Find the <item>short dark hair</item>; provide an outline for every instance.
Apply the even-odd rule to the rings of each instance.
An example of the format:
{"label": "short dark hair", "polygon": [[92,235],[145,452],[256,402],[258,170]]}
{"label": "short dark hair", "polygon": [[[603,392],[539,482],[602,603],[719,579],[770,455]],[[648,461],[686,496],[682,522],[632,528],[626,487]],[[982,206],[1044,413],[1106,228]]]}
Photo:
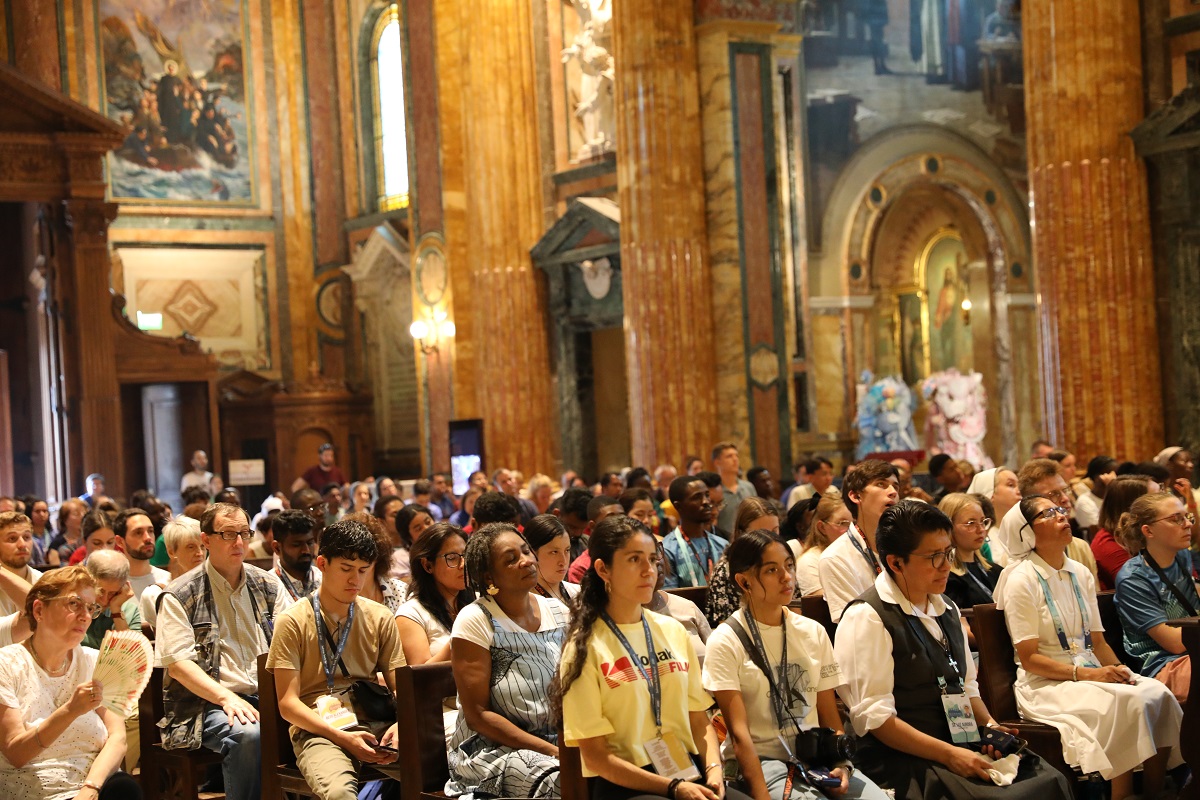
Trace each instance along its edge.
{"label": "short dark hair", "polygon": [[558,500],[556,506],[564,514],[572,514],[582,520],[586,520],[588,505],[593,496],[590,490],[582,487],[573,487],[565,490]]}
{"label": "short dark hair", "polygon": [[1103,455],[1099,455],[1092,458],[1088,463],[1086,474],[1088,478],[1094,481],[1107,472],[1114,471],[1117,465],[1117,460],[1109,456]]}
{"label": "short dark hair", "polygon": [[292,494],[289,502],[291,509],[301,510],[305,509],[314,504],[323,500],[321,493],[311,488],[302,488]]}
{"label": "short dark hair", "polygon": [[310,515],[304,511],[297,509],[289,509],[280,512],[271,519],[270,528],[275,539],[282,544],[289,535],[306,535],[315,529],[316,523]]}
{"label": "short dark hair", "polygon": [[566,527],[559,518],[551,514],[542,514],[534,517],[528,525],[524,526],[524,535],[532,550],[536,551],[556,538],[569,533]]}
{"label": "short dark hair", "polygon": [[1144,475],[1148,477],[1161,485],[1165,485],[1170,480],[1170,473],[1167,468],[1153,461],[1145,461],[1137,464],[1134,470],[1134,474]]}
{"label": "short dark hair", "polygon": [[432,490],[432,485],[431,481],[424,479],[414,481],[413,490],[414,495],[430,494]]}
{"label": "short dark hair", "polygon": [[876,547],[884,567],[891,575],[893,571],[887,560],[888,555],[904,559],[908,558],[918,547],[922,538],[928,533],[941,531],[950,534],[954,525],[946,514],[934,506],[920,500],[904,499],[885,511],[881,517],[876,532]]}
{"label": "short dark hair", "polygon": [[396,495],[380,496],[375,502],[372,509],[372,514],[377,518],[382,520],[385,516],[389,505],[396,503],[403,505],[404,502],[402,498]]}
{"label": "short dark hair", "polygon": [[608,485],[614,478],[624,486],[624,482],[621,478],[620,474],[616,472],[606,472],[600,477],[599,484],[602,488]]}
{"label": "short dark hair", "polygon": [[600,495],[592,498],[588,503],[587,516],[588,520],[594,522],[598,517],[603,509],[612,506],[621,506],[619,501],[606,495]]}
{"label": "short dark hair", "polygon": [[627,488],[618,498],[619,503],[627,515],[637,501],[649,501],[653,506],[653,498],[649,490],[641,487]]}
{"label": "short dark hair", "polygon": [[711,460],[715,461],[719,457],[726,451],[730,449],[738,450],[736,444],[728,441],[722,441],[714,445],[711,451]]}
{"label": "short dark hair", "polygon": [[688,486],[695,482],[704,482],[702,478],[697,475],[683,475],[675,478],[671,483],[668,490],[668,497],[673,505],[677,505],[686,498]]}
{"label": "short dark hair", "polygon": [[374,563],[378,556],[378,549],[375,537],[369,528],[358,520],[343,519],[325,528],[321,535],[319,555],[330,561],[336,558],[351,560],[359,560]]}
{"label": "short dark hair", "polygon": [[195,503],[203,503],[207,505],[211,499],[211,494],[205,487],[199,486],[190,486],[182,491],[181,498],[185,506]]}
{"label": "short dark hair", "polygon": [[503,492],[495,491],[489,491],[480,496],[477,500],[473,510],[472,517],[477,527],[493,523],[515,523],[520,519],[521,513],[520,507],[516,500]]}
{"label": "short dark hair", "polygon": [[643,478],[653,480],[650,472],[644,467],[634,467],[625,475],[624,483],[626,487],[631,487],[637,482]]}
{"label": "short dark hair", "polygon": [[945,468],[947,464],[953,460],[952,456],[946,453],[939,453],[930,458],[929,463],[929,474],[935,478],[939,476]]}
{"label": "short dark hair", "polygon": [[126,534],[127,523],[128,519],[136,516],[145,516],[149,518],[148,512],[144,509],[140,507],[133,507],[121,511],[113,518],[111,528],[117,536],[124,538]]}
{"label": "short dark hair", "polygon": [[830,460],[824,457],[818,456],[804,462],[803,465],[806,471],[810,475],[820,469],[822,465],[827,466],[832,470],[834,464]]}
{"label": "short dark hair", "polygon": [[769,473],[769,468],[762,466],[755,466],[746,472],[746,480],[752,484],[756,481],[756,479],[764,473]]}
{"label": "short dark hair", "polygon": [[899,480],[898,470],[893,464],[877,459],[867,459],[857,465],[853,471],[847,474],[843,482],[842,493],[844,503],[856,519],[858,515],[858,506],[850,497],[851,492],[861,493],[868,486],[877,480],[893,477]]}
{"label": "short dark hair", "polygon": [[719,474],[711,471],[701,471],[693,477],[704,482],[707,488],[712,489],[721,487],[722,481]]}

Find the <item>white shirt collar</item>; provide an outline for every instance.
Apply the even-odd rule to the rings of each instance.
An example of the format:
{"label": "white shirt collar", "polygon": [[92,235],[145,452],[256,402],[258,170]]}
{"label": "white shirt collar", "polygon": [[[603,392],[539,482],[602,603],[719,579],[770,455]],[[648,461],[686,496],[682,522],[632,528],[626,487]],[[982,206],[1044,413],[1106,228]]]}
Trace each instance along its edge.
{"label": "white shirt collar", "polygon": [[246,574],[244,566],[241,572],[241,579],[236,587],[232,585],[212,566],[211,559],[206,559],[204,563],[204,567],[215,590],[225,594],[233,594],[242,588],[246,582]]}
{"label": "white shirt collar", "polygon": [[1034,569],[1045,579],[1055,576],[1062,577],[1061,573],[1070,572],[1069,565],[1071,560],[1065,557],[1062,569],[1056,569],[1051,566],[1035,551],[1031,551],[1028,558]]}
{"label": "white shirt collar", "polygon": [[947,608],[946,602],[942,595],[928,595],[928,611],[924,612],[915,608],[903,593],[900,588],[885,570],[875,579],[875,586],[882,600],[889,603],[899,605],[905,614],[916,617],[936,618],[944,614]]}

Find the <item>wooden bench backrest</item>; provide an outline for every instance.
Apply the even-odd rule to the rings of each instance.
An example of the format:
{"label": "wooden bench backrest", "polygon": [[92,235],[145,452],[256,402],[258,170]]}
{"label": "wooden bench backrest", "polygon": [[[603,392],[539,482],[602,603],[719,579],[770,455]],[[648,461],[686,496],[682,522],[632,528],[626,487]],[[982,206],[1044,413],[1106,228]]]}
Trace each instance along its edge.
{"label": "wooden bench backrest", "polygon": [[1115,604],[1115,590],[1097,592],[1097,601],[1104,630],[1104,638],[1120,661],[1136,671],[1141,665],[1137,663],[1131,663],[1130,658],[1124,646],[1123,629],[1119,613]]}
{"label": "wooden bench backrest", "polygon": [[[833,642],[837,627],[832,619],[827,602],[823,596],[808,596],[802,598],[799,605],[802,616],[817,622],[823,626]],[[790,606],[794,609],[797,603],[793,602]]]}
{"label": "wooden bench backrest", "polygon": [[402,771],[401,791],[403,800],[419,800],[421,793],[442,793],[449,777],[446,742],[444,734],[443,702],[446,698],[455,696],[457,692],[450,662],[401,667],[396,673],[399,763]]}
{"label": "wooden bench backrest", "polygon": [[666,589],[667,592],[690,600],[703,612],[706,610],[708,591],[708,586],[700,586],[698,587],[681,587]]}
{"label": "wooden bench backrest", "polygon": [[1013,687],[1018,677],[1014,649],[1007,629],[1004,612],[997,609],[995,604],[975,605],[972,626],[980,658],[979,679],[981,698],[996,720],[1011,721],[1019,719]]}

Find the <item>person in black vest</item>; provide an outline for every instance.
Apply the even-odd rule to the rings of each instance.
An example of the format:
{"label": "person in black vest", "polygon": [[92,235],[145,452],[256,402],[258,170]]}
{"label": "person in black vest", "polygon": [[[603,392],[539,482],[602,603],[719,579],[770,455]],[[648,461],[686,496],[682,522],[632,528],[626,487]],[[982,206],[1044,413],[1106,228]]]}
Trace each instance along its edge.
{"label": "person in black vest", "polygon": [[958,609],[944,596],[951,565],[951,521],[940,510],[917,500],[904,500],[882,514],[875,540],[884,569],[873,586],[847,608],[839,625],[834,650],[845,680],[838,692],[847,704],[851,720],[860,740],[855,765],[882,787],[895,789],[897,800],[918,800],[924,797],[1066,800],[1072,796],[1063,775],[1025,756],[1011,786],[999,787],[989,777],[989,770],[1012,770],[1014,759],[993,763],[997,751],[979,742],[985,727],[1016,735],[1016,731],[997,724],[980,698],[975,669]]}

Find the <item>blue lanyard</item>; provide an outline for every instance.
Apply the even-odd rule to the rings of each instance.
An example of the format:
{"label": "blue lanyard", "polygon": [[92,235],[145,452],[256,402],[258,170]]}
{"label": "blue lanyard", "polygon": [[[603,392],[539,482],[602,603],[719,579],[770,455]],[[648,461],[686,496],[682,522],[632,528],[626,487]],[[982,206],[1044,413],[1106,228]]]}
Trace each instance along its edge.
{"label": "blue lanyard", "polygon": [[[801,725],[791,713],[790,700],[793,696],[788,669],[788,653],[787,630],[789,624],[786,606],[783,611],[781,630],[781,646],[780,673],[784,687],[778,686],[769,673],[766,674],[771,702],[781,730],[790,722],[795,725],[797,731],[801,730]],[[763,662],[767,667],[771,666],[757,621],[750,609],[744,606],[742,610],[751,634],[753,642],[761,654]],[[806,715],[806,703],[802,693],[799,698],[801,719]]]}
{"label": "blue lanyard", "polygon": [[691,539],[687,537],[681,531],[681,535],[695,559],[698,566],[703,575],[704,584],[707,584],[710,578],[713,564],[712,551],[712,544],[709,535],[703,537],[706,541],[706,549],[708,553],[707,563],[700,558],[699,551],[694,545]]}
{"label": "blue lanyard", "polygon": [[[880,564],[876,559],[874,553],[865,548],[858,540],[858,537],[851,535],[851,541],[853,545],[867,562],[870,569],[877,575],[881,574],[882,570]],[[858,533],[856,528],[854,533]]]}
{"label": "blue lanyard", "polygon": [[[1054,624],[1061,648],[1068,653],[1072,652],[1064,627],[1047,581],[1043,577],[1035,568],[1035,573],[1043,591]],[[1086,650],[1092,651],[1092,641],[1087,610],[1083,600],[1077,579],[1073,572],[1068,571],[1073,590],[1080,610],[1083,635]]]}
{"label": "blue lanyard", "polygon": [[325,673],[328,689],[332,694],[334,686],[333,676],[344,651],[355,614],[355,603],[350,604],[346,623],[342,630],[335,652],[331,654],[327,648],[323,634],[329,635],[320,611],[320,602],[315,592],[309,598],[313,608],[317,627],[320,629],[317,636],[322,664]]}
{"label": "blue lanyard", "polygon": [[294,602],[300,600],[300,595],[305,593],[306,587],[306,582],[300,582],[300,592],[298,593],[295,589],[291,579],[281,567],[277,567],[274,572],[280,579]]}
{"label": "blue lanyard", "polygon": [[660,678],[657,662],[657,656],[648,622],[644,613],[641,620],[645,636],[650,666],[649,673],[641,661],[641,658],[632,647],[630,643],[623,633],[606,612],[601,617],[618,639],[626,651],[634,665],[646,681],[650,692],[652,709],[656,725],[660,733],[662,728],[661,701],[662,696]]}

